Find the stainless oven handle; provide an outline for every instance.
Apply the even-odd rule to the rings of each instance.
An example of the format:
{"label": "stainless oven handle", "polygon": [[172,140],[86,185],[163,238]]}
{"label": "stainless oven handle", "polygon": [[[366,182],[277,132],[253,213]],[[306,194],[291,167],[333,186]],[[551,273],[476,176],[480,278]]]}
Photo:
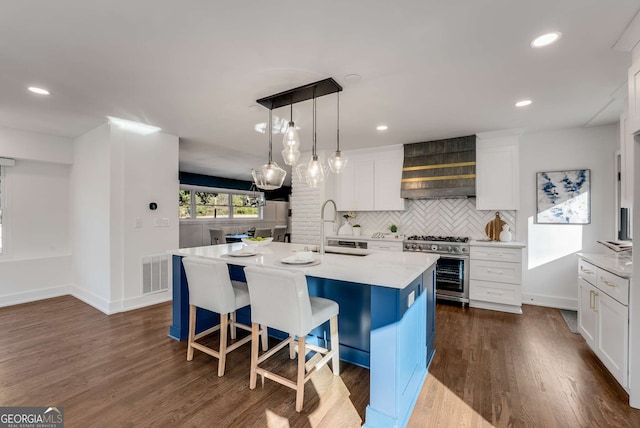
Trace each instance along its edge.
{"label": "stainless oven handle", "polygon": [[[440,255],[440,259],[445,259],[464,260],[469,260],[469,256],[467,255],[456,255],[442,254],[437,254],[439,255]],[[436,254],[438,253],[430,253],[432,254]]]}

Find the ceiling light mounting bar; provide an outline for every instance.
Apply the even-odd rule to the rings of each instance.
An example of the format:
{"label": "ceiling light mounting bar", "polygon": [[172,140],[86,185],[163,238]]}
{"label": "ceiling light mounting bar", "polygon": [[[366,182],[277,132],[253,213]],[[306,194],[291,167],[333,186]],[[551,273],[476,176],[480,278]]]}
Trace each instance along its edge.
{"label": "ceiling light mounting bar", "polygon": [[292,89],[256,100],[257,103],[271,110],[296,103],[331,94],[342,91],[342,86],[336,82],[332,77],[312,83],[308,84]]}

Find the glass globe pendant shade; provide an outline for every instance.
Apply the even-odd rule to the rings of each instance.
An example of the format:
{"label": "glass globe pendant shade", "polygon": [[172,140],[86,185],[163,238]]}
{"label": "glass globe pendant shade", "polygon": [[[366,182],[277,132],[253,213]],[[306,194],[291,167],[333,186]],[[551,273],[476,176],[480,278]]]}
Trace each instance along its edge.
{"label": "glass globe pendant shade", "polygon": [[285,150],[298,150],[300,145],[300,138],[293,121],[290,121],[287,129],[284,135],[282,144]]}
{"label": "glass globe pendant shade", "polygon": [[284,149],[281,153],[285,164],[288,165],[295,165],[300,156],[300,151],[296,149]]}
{"label": "glass globe pendant shade", "polygon": [[278,166],[275,162],[270,162],[256,169],[252,170],[252,176],[257,187],[264,190],[274,190],[280,188],[282,185],[286,176],[286,171]]}
{"label": "glass globe pendant shade", "polygon": [[347,157],[342,155],[340,150],[338,150],[331,155],[328,160],[329,165],[330,169],[333,173],[340,173],[344,170],[346,166],[348,161]]}
{"label": "glass globe pendant shade", "polygon": [[318,184],[324,181],[325,177],[325,173],[323,167],[321,163],[318,159],[318,155],[313,155],[307,166],[306,177],[307,184],[311,187],[317,187]]}

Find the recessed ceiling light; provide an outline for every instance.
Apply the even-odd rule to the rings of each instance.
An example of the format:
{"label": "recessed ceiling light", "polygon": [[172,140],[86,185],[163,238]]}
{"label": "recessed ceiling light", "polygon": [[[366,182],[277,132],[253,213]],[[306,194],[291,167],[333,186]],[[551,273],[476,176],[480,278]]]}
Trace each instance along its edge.
{"label": "recessed ceiling light", "polygon": [[354,83],[360,81],[362,78],[362,76],[358,74],[349,74],[345,76],[345,81],[349,82],[350,83]]}
{"label": "recessed ceiling light", "polygon": [[27,89],[33,93],[35,93],[41,95],[50,95],[50,92],[47,90],[46,89],[32,86]]}
{"label": "recessed ceiling light", "polygon": [[562,34],[559,32],[550,32],[537,37],[530,42],[530,46],[533,48],[539,48],[547,46],[556,42],[561,38]]}
{"label": "recessed ceiling light", "polygon": [[126,130],[142,135],[147,135],[161,130],[161,128],[137,122],[131,121],[109,116],[107,116],[110,123],[119,127]]}
{"label": "recessed ceiling light", "polygon": [[256,112],[257,111],[261,110],[261,106],[254,104],[255,105],[251,105],[248,107],[250,111]]}
{"label": "recessed ceiling light", "polygon": [[515,103],[515,106],[518,107],[524,107],[528,106],[532,104],[532,100],[528,99],[524,99],[526,100],[521,100]]}
{"label": "recessed ceiling light", "polygon": [[388,129],[388,126],[386,125],[379,125],[375,128],[379,131],[384,131]]}

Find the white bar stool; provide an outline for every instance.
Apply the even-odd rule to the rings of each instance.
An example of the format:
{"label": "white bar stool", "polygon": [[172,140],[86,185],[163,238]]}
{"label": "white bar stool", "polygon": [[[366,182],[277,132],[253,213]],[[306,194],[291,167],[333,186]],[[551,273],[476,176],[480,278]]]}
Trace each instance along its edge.
{"label": "white bar stool", "polygon": [[[187,361],[192,361],[195,348],[218,359],[218,377],[224,376],[226,361],[226,354],[249,342],[252,338],[251,334],[227,347],[227,335],[228,327],[231,327],[231,339],[236,339],[236,327],[251,332],[251,327],[235,322],[235,311],[250,304],[249,295],[246,282],[231,281],[226,263],[214,260],[192,257],[187,257],[182,259],[187,279],[189,294],[189,333],[188,338]],[[196,322],[196,307],[212,311],[220,314],[220,324],[195,335]],[[196,341],[212,333],[220,329],[220,346],[218,351],[196,342]],[[263,350],[267,350],[268,342],[267,331],[264,327],[261,331]]]}
{"label": "white bar stool", "polygon": [[[337,303],[328,299],[317,297],[309,297],[306,278],[303,273],[270,268],[250,266],[244,269],[247,280],[251,302],[252,336],[251,370],[250,375],[250,389],[255,389],[258,374],[296,390],[296,411],[301,412],[303,405],[304,385],[314,373],[332,359],[333,375],[339,375],[339,344],[337,319],[339,308]],[[298,336],[298,362],[297,381],[295,382],[257,366],[289,343],[290,349],[290,358],[295,358],[294,343],[294,336]],[[271,327],[289,333],[289,337],[261,356],[258,356],[258,347],[259,325]],[[321,325],[330,320],[330,350],[306,343],[306,335],[313,329]],[[305,369],[305,357],[308,349],[324,355],[307,373]]]}

